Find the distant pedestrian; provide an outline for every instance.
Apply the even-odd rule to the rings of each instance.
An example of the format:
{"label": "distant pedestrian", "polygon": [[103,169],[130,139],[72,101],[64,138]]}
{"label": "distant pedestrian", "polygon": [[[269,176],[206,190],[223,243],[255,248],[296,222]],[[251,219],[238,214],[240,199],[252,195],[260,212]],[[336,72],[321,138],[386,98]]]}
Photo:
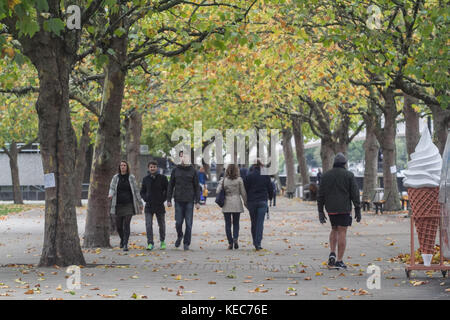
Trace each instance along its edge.
{"label": "distant pedestrian", "polygon": [[[207,189],[207,184],[206,186],[207,178],[204,167],[201,167],[199,170],[198,175],[200,187],[201,188],[200,193],[201,191],[200,200],[201,205],[202,203],[206,203]],[[206,193],[206,197],[205,195]]]}
{"label": "distant pedestrian", "polygon": [[249,211],[251,222],[251,229],[253,244],[257,251],[262,249],[261,244],[263,236],[264,219],[267,211],[268,205],[267,201],[273,197],[273,189],[269,175],[261,175],[261,169],[264,165],[258,160],[256,164],[244,180],[244,184],[247,194],[247,207]]}
{"label": "distant pedestrian", "polygon": [[276,198],[278,189],[277,185],[277,181],[276,181],[275,177],[272,176],[271,179],[271,183],[273,190],[273,197],[270,201],[270,206],[276,206]]}
{"label": "distant pedestrian", "polygon": [[[342,260],[346,249],[346,237],[347,227],[352,225],[352,218],[351,214],[352,208],[352,201],[355,208],[355,218],[358,223],[361,219],[361,212],[359,194],[359,189],[353,173],[347,170],[345,166],[347,159],[342,153],[338,153],[335,158],[333,168],[323,175],[319,190],[318,204],[319,218],[321,224],[326,222],[324,207],[327,211],[332,227],[329,238],[330,244],[330,253],[328,263],[329,268],[346,269],[346,266]],[[336,258],[336,245],[338,250],[337,261]]]}
{"label": "distant pedestrian", "polygon": [[[242,199],[246,207],[247,205],[247,196],[242,178],[239,175],[239,171],[237,166],[233,164],[229,164],[225,173],[225,177],[220,180],[216,192],[217,194],[221,192],[223,185],[225,192],[225,201],[222,210],[225,221],[225,230],[227,238],[229,244],[228,249],[238,249],[239,224],[240,214],[245,211],[242,203]],[[233,226],[233,233],[232,230],[232,224]]]}
{"label": "distant pedestrian", "polygon": [[133,215],[142,213],[142,208],[143,206],[142,201],[136,181],[135,175],[130,174],[129,166],[126,161],[121,161],[119,167],[118,172],[112,179],[110,186],[108,198],[111,200],[111,206],[110,213],[115,215],[117,229],[120,239],[120,246],[124,251],[128,251],[128,242],[130,234],[130,224]]}
{"label": "distant pedestrian", "polygon": [[[184,156],[182,150],[179,154],[181,164],[177,165],[172,171],[168,189],[167,203],[168,207],[172,206],[171,200],[173,196],[175,200],[175,215],[177,238],[175,245],[178,249],[183,239],[184,250],[188,250],[191,242],[191,236],[193,220],[193,214],[194,202],[197,211],[200,207],[199,203],[200,199],[200,190],[197,172],[193,166],[189,162],[188,156]],[[186,224],[184,238],[182,228],[184,221]]]}
{"label": "distant pedestrian", "polygon": [[321,171],[322,170],[318,169],[317,178],[317,184],[320,184],[321,179],[322,175]]}
{"label": "distant pedestrian", "polygon": [[154,248],[153,233],[153,216],[156,216],[157,222],[159,227],[160,245],[160,249],[162,250],[166,249],[165,237],[166,233],[165,220],[165,212],[166,214],[164,203],[167,199],[168,181],[166,176],[158,173],[158,166],[156,161],[153,160],[148,163],[148,175],[143,179],[140,194],[145,202],[145,216],[147,240],[147,250],[151,250]]}

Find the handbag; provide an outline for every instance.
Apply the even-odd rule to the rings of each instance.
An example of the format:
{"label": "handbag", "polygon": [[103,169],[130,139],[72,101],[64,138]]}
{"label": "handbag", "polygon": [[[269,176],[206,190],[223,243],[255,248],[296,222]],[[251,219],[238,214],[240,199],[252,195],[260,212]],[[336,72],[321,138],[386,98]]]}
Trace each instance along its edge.
{"label": "handbag", "polygon": [[216,197],[215,201],[218,206],[222,208],[224,206],[225,196],[224,184],[225,176],[222,182],[222,188],[220,192],[216,195]]}

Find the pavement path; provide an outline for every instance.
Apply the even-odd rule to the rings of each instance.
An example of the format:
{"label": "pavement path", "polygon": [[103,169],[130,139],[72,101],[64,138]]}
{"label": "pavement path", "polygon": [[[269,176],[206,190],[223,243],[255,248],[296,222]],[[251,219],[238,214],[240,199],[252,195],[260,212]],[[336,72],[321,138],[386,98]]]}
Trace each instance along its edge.
{"label": "pavement path", "polygon": [[[240,245],[239,250],[228,250],[224,229],[223,215],[212,199],[198,211],[194,212],[193,236],[190,250],[176,249],[173,244],[176,238],[173,208],[168,209],[166,220],[167,238],[167,250],[159,250],[159,237],[156,219],[154,223],[156,249],[152,251],[146,251],[145,223],[142,215],[133,217],[131,229],[130,252],[124,252],[118,248],[118,236],[111,236],[112,248],[83,249],[88,266],[81,269],[81,288],[69,290],[66,285],[66,268],[45,268],[37,267],[42,249],[44,221],[44,213],[42,205],[25,212],[12,214],[0,221],[0,299],[126,299],[141,298],[170,300],[195,299],[247,300],[310,299],[445,299],[450,300],[450,280],[442,277],[441,272],[413,272],[410,280],[406,278],[403,263],[391,260],[400,254],[409,252],[409,220],[404,213],[378,216],[364,213],[361,224],[354,222],[348,232],[347,249],[344,261],[349,266],[346,271],[328,270],[325,265],[329,251],[328,247],[329,223],[322,225],[317,220],[316,204],[278,197],[276,207],[270,208],[270,219],[265,220],[263,246],[264,250],[256,252],[252,245],[248,212],[241,215]],[[381,268],[381,289],[369,289],[366,284],[370,274],[366,273],[369,263]],[[77,209],[78,229],[82,238],[85,224],[86,207]]]}

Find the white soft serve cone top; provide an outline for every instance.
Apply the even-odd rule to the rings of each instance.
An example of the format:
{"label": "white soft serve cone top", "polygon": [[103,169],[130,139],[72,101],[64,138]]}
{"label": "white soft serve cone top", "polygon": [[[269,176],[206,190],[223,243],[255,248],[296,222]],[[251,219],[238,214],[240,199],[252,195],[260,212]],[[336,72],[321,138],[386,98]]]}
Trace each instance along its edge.
{"label": "white soft serve cone top", "polygon": [[422,131],[420,139],[415,149],[415,152],[411,154],[411,159],[407,165],[407,169],[404,173],[405,177],[403,181],[404,187],[410,188],[439,187],[441,170],[442,168],[442,158],[437,147],[433,143],[428,129],[425,127]]}

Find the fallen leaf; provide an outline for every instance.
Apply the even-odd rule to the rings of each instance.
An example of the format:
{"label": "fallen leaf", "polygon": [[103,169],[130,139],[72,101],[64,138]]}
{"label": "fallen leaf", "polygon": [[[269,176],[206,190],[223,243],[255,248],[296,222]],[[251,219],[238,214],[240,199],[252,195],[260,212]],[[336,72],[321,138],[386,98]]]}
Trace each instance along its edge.
{"label": "fallen leaf", "polygon": [[419,281],[411,280],[410,283],[414,286],[418,286],[428,283],[428,281]]}
{"label": "fallen leaf", "polygon": [[34,290],[31,289],[27,291],[23,294],[25,294],[29,295],[30,294],[34,294]]}
{"label": "fallen leaf", "polygon": [[217,283],[213,281],[209,281],[208,284],[212,285]]}

